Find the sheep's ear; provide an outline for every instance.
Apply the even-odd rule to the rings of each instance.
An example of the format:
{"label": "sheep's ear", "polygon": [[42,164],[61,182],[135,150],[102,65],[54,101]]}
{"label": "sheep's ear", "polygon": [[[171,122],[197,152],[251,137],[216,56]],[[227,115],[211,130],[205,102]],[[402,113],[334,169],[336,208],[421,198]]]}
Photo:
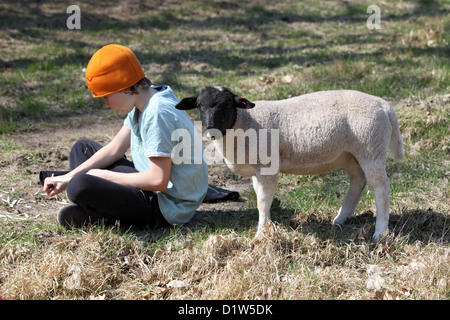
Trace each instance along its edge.
{"label": "sheep's ear", "polygon": [[243,97],[235,96],[235,100],[238,108],[249,109],[254,107],[256,105]]}
{"label": "sheep's ear", "polygon": [[176,109],[183,110],[188,110],[193,109],[198,107],[197,104],[197,96],[192,96],[194,97],[187,97],[182,99],[175,107]]}

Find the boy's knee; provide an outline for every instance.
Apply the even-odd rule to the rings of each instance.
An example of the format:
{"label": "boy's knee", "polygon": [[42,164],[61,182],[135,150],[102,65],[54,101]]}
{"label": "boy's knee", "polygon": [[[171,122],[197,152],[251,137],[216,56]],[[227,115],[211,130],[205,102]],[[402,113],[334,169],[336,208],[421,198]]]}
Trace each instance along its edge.
{"label": "boy's knee", "polygon": [[82,153],[86,153],[86,150],[90,148],[95,142],[93,140],[87,139],[81,139],[77,141],[76,141],[73,146],[71,150],[71,153],[78,153],[81,151]]}
{"label": "boy's knee", "polygon": [[76,141],[72,148],[69,155],[70,169],[73,170],[89,158],[102,147],[101,145],[92,140],[88,139],[83,139]]}
{"label": "boy's knee", "polygon": [[93,176],[85,173],[77,173],[71,180],[68,185],[66,190],[68,199],[72,202],[76,204],[83,202],[87,195],[91,194],[91,189],[94,184],[92,180]]}

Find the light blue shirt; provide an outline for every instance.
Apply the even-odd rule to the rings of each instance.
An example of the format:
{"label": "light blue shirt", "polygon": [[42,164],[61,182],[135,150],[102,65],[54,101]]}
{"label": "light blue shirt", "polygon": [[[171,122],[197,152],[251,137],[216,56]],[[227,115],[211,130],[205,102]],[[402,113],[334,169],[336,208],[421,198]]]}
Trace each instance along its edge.
{"label": "light blue shirt", "polygon": [[168,188],[164,191],[156,191],[161,212],[170,224],[183,224],[190,220],[206,194],[208,185],[208,170],[206,161],[203,161],[203,145],[192,121],[185,111],[176,109],[175,106],[179,101],[175,96],[171,88],[167,86],[151,86],[158,91],[152,97],[141,113],[136,107],[129,113],[124,122],[125,126],[131,130],[131,155],[135,168],[141,172],[149,169],[149,157],[171,157],[172,161]]}

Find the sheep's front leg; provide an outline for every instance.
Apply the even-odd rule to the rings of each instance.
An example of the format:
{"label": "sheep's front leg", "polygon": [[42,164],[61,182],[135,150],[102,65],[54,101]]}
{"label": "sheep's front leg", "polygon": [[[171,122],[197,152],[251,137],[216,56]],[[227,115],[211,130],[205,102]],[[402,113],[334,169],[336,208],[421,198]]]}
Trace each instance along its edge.
{"label": "sheep's front leg", "polygon": [[258,174],[252,177],[253,181],[253,186],[256,194],[257,200],[257,204],[259,215],[258,229],[256,236],[259,236],[261,233],[263,228],[269,224],[270,220],[270,210],[273,199],[275,192],[278,180],[278,174],[274,175],[268,176]]}

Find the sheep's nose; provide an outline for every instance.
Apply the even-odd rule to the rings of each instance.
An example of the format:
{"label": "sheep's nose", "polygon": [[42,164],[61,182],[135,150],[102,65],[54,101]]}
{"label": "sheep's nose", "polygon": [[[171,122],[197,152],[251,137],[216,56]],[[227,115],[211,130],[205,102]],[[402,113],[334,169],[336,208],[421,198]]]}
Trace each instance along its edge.
{"label": "sheep's nose", "polygon": [[204,134],[207,140],[212,141],[214,141],[217,137],[217,129],[216,129],[212,127],[206,127]]}
{"label": "sheep's nose", "polygon": [[211,141],[214,141],[215,140],[215,136],[214,135],[213,136],[211,132],[207,131],[205,134],[206,138]]}

